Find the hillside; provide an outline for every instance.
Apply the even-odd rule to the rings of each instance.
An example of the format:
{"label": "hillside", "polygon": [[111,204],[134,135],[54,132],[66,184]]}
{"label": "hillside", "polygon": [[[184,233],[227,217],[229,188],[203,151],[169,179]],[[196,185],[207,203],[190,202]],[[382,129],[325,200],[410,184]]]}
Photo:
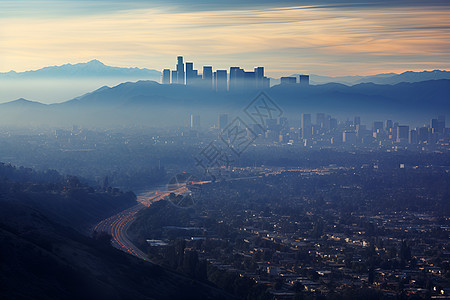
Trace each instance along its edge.
{"label": "hillside", "polygon": [[28,169],[17,169],[8,165],[0,165],[0,299],[226,299],[230,298],[227,294],[208,285],[182,276],[124,253],[112,247],[109,242],[109,237],[101,234],[93,238],[83,235],[71,226],[81,230],[105,215],[134,203],[134,194],[124,194],[117,190],[99,191],[79,183],[75,177],[65,178],[55,172],[38,173]]}

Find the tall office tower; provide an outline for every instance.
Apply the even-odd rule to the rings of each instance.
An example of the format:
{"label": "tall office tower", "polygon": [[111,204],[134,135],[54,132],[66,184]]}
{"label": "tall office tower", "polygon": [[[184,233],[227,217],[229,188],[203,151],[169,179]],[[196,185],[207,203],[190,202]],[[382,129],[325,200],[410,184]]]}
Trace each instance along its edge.
{"label": "tall office tower", "polygon": [[163,84],[170,84],[170,69],[164,69],[162,73],[162,77],[161,82]]}
{"label": "tall office tower", "polygon": [[337,128],[338,126],[338,122],[336,118],[330,118],[330,130],[333,130]]}
{"label": "tall office tower", "polygon": [[239,90],[243,89],[244,85],[244,70],[239,67],[230,67],[229,82],[229,90],[232,91]]}
{"label": "tall office tower", "polygon": [[418,136],[419,142],[423,142],[428,141],[429,137],[429,128],[427,127],[422,127],[418,129]]}
{"label": "tall office tower", "polygon": [[305,139],[310,138],[312,134],[311,115],[312,114],[306,114],[302,113],[301,116],[301,120],[302,138]]}
{"label": "tall office tower", "polygon": [[186,85],[192,84],[194,80],[195,76],[194,77],[193,63],[191,62],[186,62],[186,68],[185,73]]}
{"label": "tall office tower", "polygon": [[213,88],[213,77],[212,66],[204,66],[203,68],[203,72],[202,77],[204,85],[206,88],[211,89]]}
{"label": "tall office tower", "polygon": [[317,113],[316,116],[316,125],[320,127],[320,128],[324,128],[325,124],[325,114],[323,113]]}
{"label": "tall office tower", "polygon": [[255,76],[256,82],[256,88],[259,89],[264,89],[264,77],[265,79],[264,72],[264,67],[257,67],[255,68],[254,69]]}
{"label": "tall office tower", "polygon": [[409,135],[408,140],[409,144],[418,144],[419,140],[418,138],[418,134],[417,130],[412,129],[409,131]]}
{"label": "tall office tower", "polygon": [[283,85],[287,85],[294,84],[298,83],[296,81],[296,77],[281,77],[280,80],[280,84]]}
{"label": "tall office tower", "polygon": [[438,119],[431,119],[430,123],[430,127],[432,131],[432,133],[437,133],[439,128]]}
{"label": "tall office tower", "polygon": [[171,73],[171,83],[173,84],[177,84],[178,82],[178,74],[176,70],[172,70]]}
{"label": "tall office tower", "polygon": [[177,59],[178,60],[177,67],[177,72],[178,84],[185,84],[185,73],[184,68],[183,57],[182,56],[178,56]]}
{"label": "tall office tower", "polygon": [[356,144],[357,136],[355,131],[344,131],[343,134],[343,141],[344,143],[353,145]]}
{"label": "tall office tower", "polygon": [[299,84],[304,85],[309,85],[309,75],[299,75]]}
{"label": "tall office tower", "polygon": [[256,89],[257,85],[256,84],[256,73],[254,72],[250,72],[244,71],[244,88],[247,89]]}
{"label": "tall office tower", "polygon": [[360,125],[361,124],[361,120],[359,116],[355,116],[354,119],[353,125],[356,126],[356,125]]}
{"label": "tall office tower", "polygon": [[191,118],[191,128],[194,129],[199,129],[200,127],[200,116],[198,115],[193,115],[192,113]]}
{"label": "tall office tower", "polygon": [[380,133],[383,129],[383,122],[378,121],[374,121],[376,122],[373,122],[373,128],[372,126],[373,132],[376,132],[380,131]]}
{"label": "tall office tower", "polygon": [[220,114],[218,118],[218,128],[222,130],[228,125],[228,114]]}
{"label": "tall office tower", "polygon": [[445,117],[444,115],[440,115],[439,117],[438,115],[437,124],[437,132],[442,133],[444,133],[445,127],[446,126]]}
{"label": "tall office tower", "polygon": [[216,70],[218,71],[214,72],[215,77],[214,79],[215,83],[215,87],[216,91],[221,91],[219,92],[227,91],[228,85],[227,74],[227,70]]}
{"label": "tall office tower", "polygon": [[397,128],[397,142],[402,143],[404,143],[408,141],[409,135],[409,126],[407,126],[399,125]]}
{"label": "tall office tower", "polygon": [[386,120],[384,123],[384,130],[389,132],[391,128],[392,129],[393,128],[393,124],[392,120]]}

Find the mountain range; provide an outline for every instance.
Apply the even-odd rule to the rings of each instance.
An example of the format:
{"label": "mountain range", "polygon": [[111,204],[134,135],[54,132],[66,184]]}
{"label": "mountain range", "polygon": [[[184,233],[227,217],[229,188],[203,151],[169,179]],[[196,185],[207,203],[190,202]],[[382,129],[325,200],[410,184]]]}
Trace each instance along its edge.
{"label": "mountain range", "polygon": [[450,79],[450,72],[443,70],[434,70],[432,71],[424,71],[420,72],[408,71],[399,74],[395,73],[389,73],[366,76],[342,76],[334,77],[315,75],[310,75],[310,80],[312,84],[339,83],[349,85],[353,85],[361,83],[391,84],[396,84],[404,82],[408,82],[410,83],[431,80]]}
{"label": "mountain range", "polygon": [[[67,64],[56,66],[50,66],[39,69],[22,72],[18,72],[12,71],[0,73],[0,80],[13,79],[61,79],[68,78],[72,79],[99,78],[120,78],[126,81],[139,80],[148,80],[159,81],[161,77],[161,72],[157,70],[144,68],[131,67],[129,68],[108,66],[96,59],[85,63]],[[450,71],[440,70],[426,71],[421,72],[407,71],[400,74],[394,73],[387,73],[365,76],[337,76],[335,77],[311,74],[310,79],[311,84],[339,83],[347,85],[352,85],[361,83],[394,84],[405,82],[416,82],[429,80],[450,79]],[[280,78],[271,78],[271,86],[279,84]],[[289,76],[297,76],[301,74],[293,74]]]}
{"label": "mountain range", "polygon": [[107,77],[115,77],[133,79],[142,79],[159,80],[162,72],[150,69],[133,67],[131,68],[116,67],[108,66],[96,59],[95,59],[85,63],[70,64],[70,63],[59,66],[52,66],[46,67],[36,70],[21,72],[9,71],[11,72],[0,73],[0,79],[27,79],[60,78],[84,78]]}
{"label": "mountain range", "polygon": [[[233,115],[239,115],[247,104],[257,95],[257,91],[233,92],[220,92],[182,85],[163,85],[153,81],[125,82],[113,87],[104,87],[62,103],[47,105],[22,99],[0,104],[0,124],[43,125],[74,125],[72,124],[102,126],[147,124],[152,126],[173,125],[186,125],[190,114],[202,115],[202,121],[215,123],[218,113],[229,113]],[[428,119],[439,114],[450,114],[450,80],[442,79],[408,83],[401,83],[393,85],[368,83],[363,83],[351,86],[334,83],[307,86],[297,85],[277,85],[264,92],[284,110],[285,116],[297,118],[303,112],[323,112],[339,116],[347,116],[357,114],[363,116],[395,116],[399,118],[406,114]]]}

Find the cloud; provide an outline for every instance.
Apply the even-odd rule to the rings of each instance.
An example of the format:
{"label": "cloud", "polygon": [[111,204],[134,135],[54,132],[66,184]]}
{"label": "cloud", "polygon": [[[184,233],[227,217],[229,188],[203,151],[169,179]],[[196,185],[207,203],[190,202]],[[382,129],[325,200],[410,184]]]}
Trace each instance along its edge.
{"label": "cloud", "polygon": [[[227,68],[232,65],[239,65],[246,68],[263,65],[271,76],[301,72],[335,75],[360,74],[411,69],[449,68],[450,54],[450,13],[448,8],[422,7],[393,7],[387,10],[375,5],[369,9],[325,7],[309,6],[281,7],[264,7],[228,10],[224,9],[191,11],[177,11],[164,7],[142,8],[117,11],[112,9],[94,14],[73,14],[48,17],[37,14],[33,17],[17,16],[0,19],[0,49],[3,59],[0,63],[0,70],[5,71],[11,69],[22,70],[63,63],[86,61],[97,57],[108,64],[123,66],[136,66],[160,69],[175,66],[175,55],[185,55],[187,59],[195,62],[197,67],[213,64],[217,68]],[[89,1],[91,7],[100,7],[112,1]],[[38,1],[48,5],[52,1]],[[332,1],[321,1],[325,4],[332,4]],[[171,1],[172,6],[181,1]],[[200,5],[199,1],[191,2]]]}

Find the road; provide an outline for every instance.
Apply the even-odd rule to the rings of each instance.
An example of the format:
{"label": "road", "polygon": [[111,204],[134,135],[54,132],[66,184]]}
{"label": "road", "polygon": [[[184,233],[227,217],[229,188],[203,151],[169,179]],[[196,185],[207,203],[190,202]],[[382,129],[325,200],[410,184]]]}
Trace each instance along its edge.
{"label": "road", "polygon": [[[188,194],[191,192],[186,184],[187,183],[178,183],[167,187],[160,187],[146,192],[140,193],[137,197],[138,204],[106,219],[98,223],[93,229],[93,231],[102,232],[106,232],[112,236],[112,246],[146,261],[149,261],[148,256],[133,244],[128,237],[127,231],[130,226],[135,220],[138,212],[146,207],[148,207],[153,203],[161,200],[170,195],[170,193],[181,194]],[[202,181],[200,182],[190,182],[191,184],[200,185],[205,183],[209,183],[212,181]],[[231,180],[237,180],[257,178],[262,176],[254,176],[256,177],[240,178],[229,179]]]}
{"label": "road", "polygon": [[134,222],[139,211],[155,202],[163,199],[169,195],[170,193],[181,194],[185,193],[189,191],[185,184],[175,189],[168,191],[161,188],[142,193],[137,196],[138,204],[125,210],[98,223],[93,229],[93,231],[102,232],[106,232],[112,236],[112,245],[121,250],[144,260],[148,261],[147,255],[135,246],[129,239],[127,235],[127,231],[130,225]]}

